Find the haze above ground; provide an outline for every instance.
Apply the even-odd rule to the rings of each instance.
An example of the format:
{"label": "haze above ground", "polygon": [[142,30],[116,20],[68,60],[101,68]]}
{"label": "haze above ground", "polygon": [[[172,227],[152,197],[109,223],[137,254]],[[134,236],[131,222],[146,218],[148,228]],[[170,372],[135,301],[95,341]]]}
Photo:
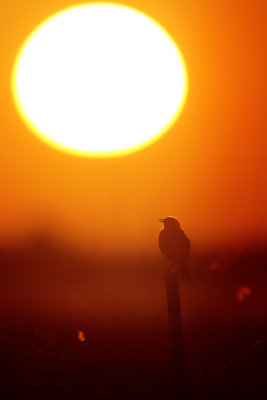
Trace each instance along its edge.
{"label": "haze above ground", "polygon": [[58,152],[37,139],[22,122],[14,106],[10,88],[11,71],[19,47],[32,30],[49,15],[70,5],[71,1],[59,0],[33,4],[28,0],[23,1],[23,11],[15,13],[15,9],[21,10],[19,0],[1,4],[0,34],[7,39],[0,43],[0,53],[2,61],[0,104],[1,132],[0,163],[1,194],[0,205],[0,240],[3,247],[8,242],[18,242],[40,231],[44,231],[61,240],[66,240],[85,249],[93,248],[99,253],[107,250],[119,253],[157,252],[158,219],[170,215],[176,216],[195,248],[210,248],[214,246],[227,246],[238,247],[248,243],[252,244],[267,243],[266,126],[265,100],[266,96],[266,25],[267,9],[263,1],[247,2],[226,0],[222,3],[207,0],[200,2],[186,1],[175,4],[171,1],[130,1],[128,5],[142,10],[164,26],[177,43],[185,59],[189,82],[189,89],[185,107],[176,123],[160,140],[143,150],[124,157],[109,159],[85,159]]}

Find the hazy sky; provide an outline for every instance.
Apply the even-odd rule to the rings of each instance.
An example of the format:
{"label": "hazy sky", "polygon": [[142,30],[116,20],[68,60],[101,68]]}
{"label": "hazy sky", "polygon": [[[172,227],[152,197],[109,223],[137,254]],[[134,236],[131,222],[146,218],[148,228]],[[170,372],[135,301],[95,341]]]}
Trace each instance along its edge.
{"label": "hazy sky", "polygon": [[50,15],[80,1],[48,0],[41,2],[17,0],[0,3],[0,48],[1,62],[0,85],[0,113],[1,135],[0,159],[1,205],[0,240],[23,238],[36,230],[44,229],[90,247],[127,252],[157,251],[156,240],[160,226],[156,220],[168,215],[176,215],[195,246],[209,246],[219,242],[237,244],[245,240],[266,241],[267,233],[267,180],[266,176],[267,152],[266,125],[267,15],[267,3],[262,0],[225,0],[220,2],[203,0],[163,1],[136,0],[117,2],[137,8],[157,20],[174,38],[181,50],[187,66],[189,89],[185,106],[178,120],[168,132],[155,143],[140,152],[113,159],[88,159],[66,154],[50,147],[34,136],[24,124],[14,106],[11,93],[11,71],[19,47],[35,27]]}

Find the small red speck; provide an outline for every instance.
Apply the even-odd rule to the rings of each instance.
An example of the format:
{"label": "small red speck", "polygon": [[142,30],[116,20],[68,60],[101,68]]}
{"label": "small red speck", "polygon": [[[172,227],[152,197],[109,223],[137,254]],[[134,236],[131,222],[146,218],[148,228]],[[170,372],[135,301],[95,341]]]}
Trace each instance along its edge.
{"label": "small red speck", "polygon": [[263,339],[258,339],[260,340],[256,340],[253,344],[252,343],[251,350],[253,350],[258,347],[258,346],[263,344],[264,342],[265,344],[265,340]]}
{"label": "small red speck", "polygon": [[243,302],[246,298],[250,296],[252,292],[250,287],[246,286],[243,286],[238,289],[236,294],[238,302]]}
{"label": "small red speck", "polygon": [[217,269],[220,265],[220,263],[218,262],[215,262],[211,263],[209,268],[211,271]]}

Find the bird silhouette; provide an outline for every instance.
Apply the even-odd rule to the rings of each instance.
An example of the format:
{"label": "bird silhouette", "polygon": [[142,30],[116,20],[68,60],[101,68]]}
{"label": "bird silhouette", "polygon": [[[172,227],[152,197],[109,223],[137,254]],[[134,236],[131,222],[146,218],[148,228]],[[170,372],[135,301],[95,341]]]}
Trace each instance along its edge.
{"label": "bird silhouette", "polygon": [[172,272],[173,267],[175,267],[175,270],[178,269],[181,279],[189,279],[187,265],[190,259],[190,254],[191,246],[190,241],[187,237],[184,232],[180,227],[180,224],[176,218],[172,217],[168,217],[163,219],[158,220],[163,223],[164,227],[160,232],[159,237],[159,247],[164,257],[168,260],[172,262],[172,264],[167,272]]}

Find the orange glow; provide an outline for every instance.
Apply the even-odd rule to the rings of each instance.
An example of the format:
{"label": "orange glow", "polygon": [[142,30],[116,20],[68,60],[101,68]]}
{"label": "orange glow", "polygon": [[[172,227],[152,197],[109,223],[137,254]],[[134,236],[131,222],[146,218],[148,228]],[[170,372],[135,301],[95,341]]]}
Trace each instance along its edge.
{"label": "orange glow", "polygon": [[157,238],[160,227],[156,219],[169,215],[176,216],[192,243],[192,249],[220,245],[240,246],[245,242],[266,242],[267,230],[266,150],[267,146],[266,124],[267,56],[266,13],[264,2],[225,1],[221,2],[206,0],[200,2],[164,0],[154,1],[132,0],[120,3],[134,8],[150,16],[162,26],[179,46],[185,60],[190,84],[185,107],[179,118],[159,140],[137,152],[116,158],[90,158],[76,157],[47,146],[30,133],[18,114],[13,100],[10,81],[16,56],[24,41],[46,18],[73,4],[71,1],[53,0],[38,2],[16,0],[1,3],[1,44],[0,105],[1,125],[0,170],[1,188],[0,211],[1,216],[0,241],[19,240],[39,231],[47,231],[53,235],[89,250],[123,253],[152,253],[158,257]]}
{"label": "orange glow", "polygon": [[79,330],[78,331],[78,339],[81,343],[82,342],[86,341],[85,335],[84,335],[83,331]]}

